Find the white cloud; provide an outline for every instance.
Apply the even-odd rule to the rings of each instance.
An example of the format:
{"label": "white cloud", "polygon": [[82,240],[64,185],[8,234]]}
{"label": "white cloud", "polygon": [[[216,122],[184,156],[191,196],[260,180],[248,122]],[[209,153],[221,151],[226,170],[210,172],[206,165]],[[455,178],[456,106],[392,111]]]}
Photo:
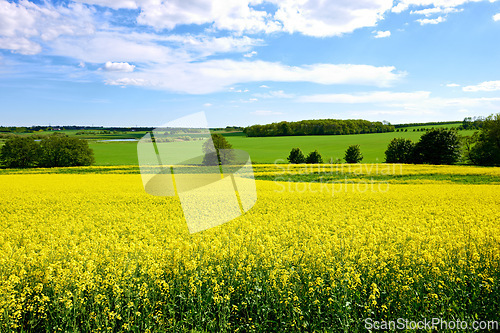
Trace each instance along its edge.
{"label": "white cloud", "polygon": [[151,84],[147,81],[143,79],[133,78],[119,78],[121,79],[112,80],[108,80],[104,82],[108,85],[128,86],[144,86],[149,85]]}
{"label": "white cloud", "polygon": [[317,37],[336,36],[351,32],[359,28],[375,26],[379,20],[383,19],[383,13],[391,9],[393,0],[354,1],[329,1],[307,0],[303,1],[289,0],[271,0],[279,6],[274,17],[283,24],[283,30],[290,33],[298,32],[305,35]]}
{"label": "white cloud", "polygon": [[378,92],[367,92],[356,94],[321,94],[302,96],[298,98],[298,102],[319,103],[344,103],[348,104],[371,103],[386,103],[401,102],[426,99],[430,97],[430,92],[425,91],[409,92],[376,91]]}
{"label": "white cloud", "polygon": [[[402,0],[397,3],[397,5],[392,8],[392,11],[396,13],[400,13],[407,10],[412,7],[424,7],[439,8],[443,8],[450,11],[450,8],[455,8],[469,2],[474,2],[487,1],[485,0]],[[496,0],[487,0],[491,2]]]}
{"label": "white cloud", "polygon": [[[392,8],[392,0],[352,1],[285,0],[240,0],[236,1],[218,0],[193,0],[189,1],[179,0],[160,1],[156,0],[77,0],[84,3],[93,4],[116,8],[140,9],[140,14],[136,21],[140,24],[151,26],[157,30],[166,29],[170,30],[180,25],[186,25],[193,24],[197,25],[208,24],[215,29],[232,31],[238,33],[248,33],[285,31],[291,33],[297,32],[306,35],[319,37],[336,36],[351,32],[359,28],[375,26],[379,20],[383,20],[383,14]],[[264,2],[275,7],[270,10],[256,9],[256,5]]]}
{"label": "white cloud", "polygon": [[78,39],[66,37],[59,38],[51,44],[50,54],[67,56],[91,63],[103,63],[111,60],[116,62],[157,63],[164,63],[190,60],[190,56],[183,51],[175,52],[171,49],[165,46],[159,44],[149,36],[149,37],[109,31],[101,31],[95,34],[83,37]]}
{"label": "white cloud", "polygon": [[208,103],[203,104],[204,107],[210,107],[214,104]]}
{"label": "white cloud", "polygon": [[94,11],[83,5],[73,3],[66,6],[60,6],[56,7],[48,3],[41,5],[36,4],[25,0],[18,3],[12,3],[4,0],[0,0],[0,17],[2,18],[0,22],[0,48],[26,55],[39,54],[42,50],[42,44],[52,41],[61,36],[77,36],[91,33],[95,30],[92,16]]}
{"label": "white cloud", "polygon": [[215,0],[211,1],[201,0],[193,0],[188,2],[184,0],[171,0],[167,2],[151,1],[141,1],[141,12],[137,20],[138,24],[148,25],[158,29],[172,29],[180,25],[194,24],[198,25],[207,24],[212,24],[216,29],[243,32],[270,32],[280,30],[280,25],[276,22],[264,11],[259,11],[252,8],[249,1],[237,1]]}
{"label": "white cloud", "polygon": [[135,65],[130,65],[129,63],[125,62],[111,62],[107,61],[104,67],[104,70],[114,72],[133,72],[135,68]]}
{"label": "white cloud", "polygon": [[259,88],[265,88],[269,89],[270,87],[266,85],[260,85]]}
{"label": "white cloud", "polygon": [[255,51],[251,51],[253,52],[250,52],[246,54],[244,54],[244,57],[249,58],[253,57],[253,56],[257,55],[257,52]]}
{"label": "white cloud", "polygon": [[460,84],[452,83],[448,84],[445,85],[448,87],[460,87]]}
{"label": "white cloud", "polygon": [[[166,64],[158,64],[146,67],[140,72],[129,73],[128,78],[140,79],[148,83],[154,88],[196,94],[203,94],[226,90],[233,85],[242,83],[266,81],[285,82],[308,82],[322,84],[346,84],[380,86],[389,86],[405,76],[405,72],[397,72],[393,66],[380,67],[365,65],[344,64],[340,65],[328,64],[319,64],[300,66],[288,66],[278,63],[259,61],[237,61],[225,59],[226,60],[213,60],[201,62]],[[116,80],[120,77],[112,77],[111,80]],[[116,76],[116,72],[107,74]]]}
{"label": "white cloud", "polygon": [[496,21],[500,21],[500,13],[497,13],[499,14],[495,14],[493,17],[493,20]]}
{"label": "white cloud", "polygon": [[115,9],[119,9],[123,8],[126,9],[137,9],[140,4],[144,3],[148,3],[150,1],[122,0],[73,0],[76,2],[84,3],[93,5],[97,5],[111,8]]}
{"label": "white cloud", "polygon": [[[173,43],[177,46],[181,45],[184,49],[195,53],[201,56],[209,56],[217,53],[238,52],[246,52],[255,46],[263,45],[263,40],[249,37],[247,36],[239,36],[217,37],[202,35],[195,36],[191,35],[179,35],[159,36],[151,36],[151,38],[158,38],[159,41],[167,41]],[[257,54],[257,51],[253,51],[244,56],[250,55],[248,56],[250,57]]]}
{"label": "white cloud", "polygon": [[438,18],[434,19],[419,19],[415,21],[420,23],[420,25],[435,24],[441,23],[445,21],[446,19],[444,17],[440,16]]}
{"label": "white cloud", "polygon": [[266,116],[277,115],[281,115],[284,113],[275,111],[267,110],[257,110],[252,112],[251,113],[251,114],[259,116]]}
{"label": "white cloud", "polygon": [[162,64],[196,61],[218,53],[237,52],[245,52],[255,45],[262,45],[263,40],[246,37],[217,37],[201,35],[196,36],[190,35],[169,35],[165,36],[151,33],[136,33],[127,29],[102,30],[90,35],[77,38],[61,37],[51,43],[51,54],[73,57],[82,61],[93,63],[101,63],[111,60],[117,62],[153,63]]}
{"label": "white cloud", "polygon": [[370,92],[346,94],[328,94],[304,96],[297,98],[297,102],[314,103],[330,103],[343,104],[342,109],[347,111],[350,117],[360,117],[364,119],[379,119],[383,115],[394,115],[393,119],[387,120],[402,122],[404,118],[400,116],[406,115],[410,117],[407,121],[421,119],[423,114],[428,115],[432,115],[437,120],[452,117],[462,110],[468,110],[468,115],[491,113],[500,111],[500,97],[488,98],[469,98],[465,97],[451,98],[433,97],[430,93],[425,91],[404,92],[378,91],[376,92]]}
{"label": "white cloud", "polygon": [[295,95],[286,93],[282,90],[277,90],[279,91],[270,91],[267,93],[263,94],[259,93],[253,95],[260,98],[291,98],[295,97]]}
{"label": "white cloud", "polygon": [[500,91],[500,81],[487,81],[481,83],[477,85],[473,85],[467,86],[462,88],[463,91],[468,92],[473,92],[484,91],[488,92],[495,91]]}
{"label": "white cloud", "polygon": [[460,12],[464,10],[462,9],[458,9],[451,7],[430,7],[432,8],[427,8],[419,10],[411,11],[410,14],[414,14],[423,15],[427,17],[438,14],[447,14],[451,13]]}
{"label": "white cloud", "polygon": [[376,38],[385,38],[391,36],[391,32],[389,31],[375,31],[373,32],[377,34],[373,37]]}
{"label": "white cloud", "polygon": [[[180,60],[191,60],[203,58],[217,53],[236,52],[249,52],[253,46],[263,45],[263,40],[244,36],[234,36],[218,37],[203,35],[162,35],[151,33],[137,33],[131,28],[113,26],[98,16],[97,11],[84,5],[72,3],[66,6],[60,6],[56,7],[47,2],[37,5],[27,1],[20,1],[18,4],[0,0],[0,48],[28,55],[36,54],[45,50],[49,55],[68,56],[85,62],[100,63],[109,60],[127,62],[171,62]],[[135,8],[140,5],[149,5],[148,1],[135,2],[131,1],[118,1],[116,6],[111,6],[116,2],[95,0],[88,3],[114,7]]]}

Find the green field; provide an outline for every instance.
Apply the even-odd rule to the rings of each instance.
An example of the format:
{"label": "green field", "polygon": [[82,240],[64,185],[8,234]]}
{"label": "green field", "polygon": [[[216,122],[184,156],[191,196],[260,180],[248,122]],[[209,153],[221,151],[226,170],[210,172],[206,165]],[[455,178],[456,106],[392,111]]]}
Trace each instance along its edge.
{"label": "green field", "polygon": [[[248,138],[241,133],[233,133],[225,136],[235,149],[240,149],[246,151],[250,154],[253,163],[287,163],[286,159],[291,149],[298,146],[305,154],[316,149],[321,153],[325,162],[332,158],[343,159],[345,151],[350,144],[359,144],[364,157],[363,162],[368,163],[384,162],[385,157],[384,153],[389,142],[396,137],[408,138],[416,142],[424,132],[413,132],[410,128],[408,132],[397,132],[366,134],[348,135],[316,136],[263,137]],[[136,142],[91,142],[90,146],[94,151],[96,159],[96,165],[137,165]],[[471,135],[475,131],[459,131],[460,135]]]}
{"label": "green field", "polygon": [[[404,128],[402,132],[375,133],[369,134],[339,135],[303,136],[265,137],[246,137],[242,132],[228,133],[222,133],[235,148],[246,151],[250,154],[253,163],[287,163],[286,159],[291,149],[297,147],[301,149],[305,154],[317,149],[323,157],[325,163],[330,160],[343,159],[345,151],[349,145],[359,144],[364,158],[362,163],[375,163],[384,162],[385,157],[384,153],[389,142],[396,137],[408,138],[416,142],[425,131],[412,131],[418,128],[428,129],[433,128],[447,128],[456,127],[462,123],[434,125]],[[122,132],[115,134],[81,135],[76,136],[76,131],[61,131],[69,135],[89,140],[89,145],[94,151],[97,166],[128,165],[137,165],[137,142],[100,142],[100,140],[121,139],[140,139],[146,132]],[[459,131],[459,135],[472,135],[474,130]],[[49,134],[52,132],[44,132],[41,134]]]}

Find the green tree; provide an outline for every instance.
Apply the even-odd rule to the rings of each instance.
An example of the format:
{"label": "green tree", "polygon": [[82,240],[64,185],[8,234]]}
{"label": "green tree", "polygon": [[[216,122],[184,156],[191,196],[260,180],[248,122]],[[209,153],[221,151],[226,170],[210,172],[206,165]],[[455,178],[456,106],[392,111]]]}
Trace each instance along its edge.
{"label": "green tree", "polygon": [[5,143],[0,152],[0,160],[3,165],[9,168],[28,168],[37,166],[39,160],[40,154],[39,144],[31,137],[15,136],[8,138]]}
{"label": "green tree", "polygon": [[344,160],[348,163],[358,163],[362,161],[363,157],[361,153],[360,146],[358,145],[350,145],[345,152],[345,155]]}
{"label": "green tree", "polygon": [[479,165],[500,165],[500,113],[495,115],[490,116],[483,121],[482,127],[477,137],[477,143],[470,149],[469,158],[472,163]]}
{"label": "green tree", "polygon": [[93,150],[88,147],[88,141],[69,137],[67,135],[53,134],[54,135],[47,136],[42,139],[40,143],[40,157],[39,166],[46,167],[61,167],[84,166],[88,166],[93,164],[95,160],[94,159]]}
{"label": "green tree", "polygon": [[415,146],[414,153],[414,161],[417,163],[438,164],[453,164],[457,162],[460,157],[460,139],[455,130],[433,129],[422,135],[419,141]]}
{"label": "green tree", "polygon": [[461,136],[461,142],[463,159],[466,161],[471,161],[470,155],[473,147],[478,141],[479,132],[474,132],[473,135],[469,136]]}
{"label": "green tree", "polygon": [[204,158],[202,163],[205,165],[213,165],[228,164],[232,162],[234,158],[234,154],[231,150],[232,146],[225,137],[220,134],[216,133],[217,134],[211,134],[211,138],[206,141],[203,145]]}
{"label": "green tree", "polygon": [[385,150],[386,163],[413,163],[413,157],[415,144],[409,139],[399,138],[394,138],[389,144],[386,151]]}
{"label": "green tree", "polygon": [[291,164],[296,164],[305,163],[305,159],[304,155],[300,149],[301,148],[293,148],[290,153],[287,159]]}
{"label": "green tree", "polygon": [[314,151],[309,153],[306,158],[306,163],[315,164],[319,164],[323,163],[323,161],[322,157],[318,151],[316,150]]}

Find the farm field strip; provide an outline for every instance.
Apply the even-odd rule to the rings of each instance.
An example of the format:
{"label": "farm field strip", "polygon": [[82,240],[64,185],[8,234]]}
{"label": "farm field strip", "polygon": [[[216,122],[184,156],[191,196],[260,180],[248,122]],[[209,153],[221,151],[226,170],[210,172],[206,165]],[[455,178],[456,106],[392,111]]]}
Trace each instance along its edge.
{"label": "farm field strip", "polygon": [[[178,198],[151,197],[143,191],[139,174],[2,174],[0,191],[0,327],[4,330],[23,330],[30,325],[39,331],[71,330],[108,331],[208,330],[215,331],[332,330],[363,331],[363,319],[422,318],[496,319],[500,309],[500,210],[500,187],[496,185],[473,185],[432,183],[420,184],[391,184],[387,191],[359,191],[354,184],[345,187],[308,183],[305,191],[290,190],[289,183],[257,180],[259,200],[249,213],[219,227],[191,235],[187,231]],[[488,173],[498,175],[495,168],[435,167],[435,172]],[[431,173],[430,166],[415,166],[407,172]],[[270,164],[260,170],[269,174],[276,169]]]}
{"label": "farm field strip", "polygon": [[[254,164],[253,168],[255,179],[292,182],[328,182],[372,180],[376,182],[387,182],[393,184],[451,183],[474,184],[500,184],[500,168],[494,167],[477,167],[467,166],[391,164],[270,164]],[[10,169],[0,169],[0,175],[17,174],[140,174],[139,167],[134,165],[103,166],[56,168]]]}

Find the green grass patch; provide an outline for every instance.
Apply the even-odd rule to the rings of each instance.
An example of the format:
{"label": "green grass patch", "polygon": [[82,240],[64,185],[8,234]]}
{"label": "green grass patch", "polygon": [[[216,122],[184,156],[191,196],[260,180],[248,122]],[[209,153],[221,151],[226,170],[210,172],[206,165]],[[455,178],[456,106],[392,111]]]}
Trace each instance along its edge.
{"label": "green grass patch", "polygon": [[[346,150],[349,145],[359,144],[364,158],[362,163],[380,163],[385,161],[385,151],[391,139],[399,137],[410,139],[417,142],[424,131],[414,131],[411,126],[407,132],[374,133],[370,134],[307,136],[257,137],[247,137],[241,132],[232,132],[223,134],[235,149],[240,149],[248,152],[251,157],[253,163],[287,163],[287,158],[292,148],[298,147],[306,154],[317,149],[322,156],[324,161],[343,159]],[[140,139],[146,132],[128,132],[124,134],[80,135],[76,136],[76,130],[72,131],[61,131],[69,135],[84,139],[89,139],[89,145],[94,151],[97,166],[137,165],[137,142],[100,142],[100,140],[121,139]],[[472,135],[475,130],[459,131],[460,135]],[[436,125],[433,127],[452,127],[448,125]],[[3,143],[0,139],[0,148]],[[49,134],[54,132],[42,132]]]}
{"label": "green grass patch", "polygon": [[[384,162],[385,158],[385,151],[390,141],[394,138],[405,138],[417,142],[424,132],[414,132],[409,130],[408,132],[395,132],[348,135],[300,136],[264,137],[227,136],[227,140],[233,145],[233,148],[247,151],[251,157],[253,163],[287,163],[287,158],[292,148],[298,147],[306,154],[317,149],[323,158],[324,162],[328,162],[330,158],[335,159],[343,159],[345,152],[349,145],[359,144],[364,158],[362,163],[375,163]],[[460,131],[459,135],[472,135],[475,131]]]}

